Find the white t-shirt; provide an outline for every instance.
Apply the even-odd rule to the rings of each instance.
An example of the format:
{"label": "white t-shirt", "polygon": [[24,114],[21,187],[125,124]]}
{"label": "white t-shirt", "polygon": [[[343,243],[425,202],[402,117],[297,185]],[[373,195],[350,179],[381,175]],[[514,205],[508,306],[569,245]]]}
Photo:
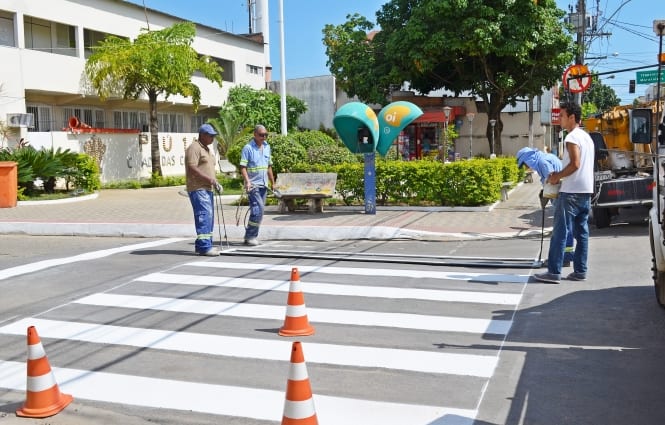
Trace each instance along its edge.
{"label": "white t-shirt", "polygon": [[[571,143],[579,146],[580,156],[580,166],[576,172],[562,179],[560,192],[573,193],[583,193],[592,194],[594,190],[594,145],[593,141],[587,132],[577,127],[569,133],[564,140],[565,144]],[[563,158],[563,169],[570,163],[569,151],[565,148]]]}

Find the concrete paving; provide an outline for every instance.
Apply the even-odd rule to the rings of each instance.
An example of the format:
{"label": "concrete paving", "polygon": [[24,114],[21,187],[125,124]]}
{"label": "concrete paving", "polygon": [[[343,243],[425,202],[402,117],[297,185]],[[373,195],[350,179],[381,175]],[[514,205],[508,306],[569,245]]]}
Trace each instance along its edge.
{"label": "concrete paving", "polygon": [[[304,210],[280,214],[275,206],[267,206],[259,236],[259,240],[347,240],[362,239],[385,240],[393,239],[448,240],[520,237],[537,235],[541,233],[542,213],[538,197],[541,186],[535,183],[521,183],[510,192],[507,200],[488,206],[474,208],[458,207],[377,207],[376,214],[365,214],[363,207],[330,206],[325,208],[323,213],[310,214]],[[139,237],[194,237],[193,213],[188,198],[178,194],[182,187],[118,190],[103,190],[93,195],[57,201],[20,202],[15,208],[0,208],[0,234],[114,236]],[[226,237],[232,241],[242,240],[248,208],[232,205],[238,196],[222,196],[219,212],[215,220],[215,240]],[[551,207],[546,209],[546,228],[551,225]]]}

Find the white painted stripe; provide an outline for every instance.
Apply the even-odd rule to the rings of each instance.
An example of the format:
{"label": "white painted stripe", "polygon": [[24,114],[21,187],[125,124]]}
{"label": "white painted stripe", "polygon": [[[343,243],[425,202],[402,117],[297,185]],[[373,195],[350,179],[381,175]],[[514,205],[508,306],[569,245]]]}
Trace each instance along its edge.
{"label": "white painted stripe", "polygon": [[307,315],[310,322],[344,324],[358,326],[372,326],[435,331],[486,334],[506,335],[513,323],[509,320],[466,318],[426,315],[333,309],[307,308],[303,306],[278,306],[247,303],[234,303],[187,299],[181,299],[102,293],[98,293],[74,301],[75,303],[100,306],[158,310],[183,313],[279,320],[284,320],[286,315],[293,317],[302,317]]}
{"label": "white painted stripe", "polygon": [[[66,339],[101,344],[114,344],[138,347],[244,358],[252,358],[282,361],[291,357],[281,353],[290,353],[292,345],[291,340],[268,340],[182,332],[61,321],[33,318],[27,318],[20,321],[1,327],[0,333],[22,335],[28,323],[37,327],[44,338]],[[382,368],[442,374],[450,374],[488,378],[492,375],[498,359],[496,351],[493,356],[371,347],[311,343],[307,345],[307,362],[362,367]]]}
{"label": "white painted stripe", "polygon": [[290,401],[286,400],[284,406],[284,416],[290,419],[302,419],[309,418],[316,414],[314,403],[313,399],[312,398],[302,401]]}
{"label": "white painted stripe", "polygon": [[95,260],[119,253],[154,247],[173,243],[179,241],[186,240],[182,238],[172,238],[137,244],[127,245],[121,247],[96,251],[86,253],[70,257],[58,258],[46,260],[0,270],[0,280],[1,280],[58,266],[77,262]]}
{"label": "white painted stripe", "polygon": [[[280,424],[285,400],[284,392],[278,391],[231,386],[178,381],[65,368],[54,368],[62,392],[73,394],[76,398],[121,404],[188,411],[272,421]],[[429,424],[462,425],[471,425],[477,414],[477,410],[406,404],[335,397],[315,394],[314,399],[319,425],[335,425],[361,423],[365,425],[425,425]],[[0,387],[18,391],[25,391],[25,363],[0,361]],[[290,352],[290,345],[285,354]],[[456,421],[448,421],[452,417]]]}
{"label": "white painted stripe", "polygon": [[[449,271],[415,270],[397,269],[383,268],[385,269],[342,267],[312,266],[298,265],[298,269],[300,273],[301,281],[304,273],[320,273],[342,275],[382,276],[416,278],[428,278],[454,280],[510,283],[527,283],[530,275],[503,274],[493,273],[475,273],[464,271]],[[293,267],[292,265],[283,265],[252,263],[216,262],[202,262],[198,261],[184,264],[186,266],[233,269],[279,271],[290,272]]]}
{"label": "white painted stripe", "polygon": [[52,371],[50,371],[43,375],[35,377],[27,377],[27,387],[30,391],[37,392],[48,390],[56,385],[56,381]]}
{"label": "white painted stripe", "polygon": [[[457,291],[429,289],[350,285],[312,282],[303,283],[303,289],[305,293],[344,296],[369,297],[395,299],[413,299],[437,301],[478,303],[485,304],[508,305],[517,305],[521,299],[521,293],[516,294],[488,292]],[[265,291],[269,290],[289,292],[289,280],[281,280],[254,279],[165,273],[153,273],[136,278],[135,281],[176,284],[212,286],[222,286]]]}

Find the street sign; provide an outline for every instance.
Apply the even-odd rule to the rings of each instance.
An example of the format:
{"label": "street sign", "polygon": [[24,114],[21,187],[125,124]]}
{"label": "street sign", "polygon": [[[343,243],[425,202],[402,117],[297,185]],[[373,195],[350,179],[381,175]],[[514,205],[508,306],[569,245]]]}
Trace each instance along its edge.
{"label": "street sign", "polygon": [[563,74],[562,78],[565,89],[566,88],[572,93],[579,93],[585,91],[590,87],[592,80],[587,65],[576,64],[568,67]]}
{"label": "street sign", "polygon": [[[651,70],[649,71],[644,71],[636,72],[636,80],[637,84],[648,84],[657,83],[658,70]],[[665,69],[661,70],[661,75],[660,79],[661,83],[665,81]]]}

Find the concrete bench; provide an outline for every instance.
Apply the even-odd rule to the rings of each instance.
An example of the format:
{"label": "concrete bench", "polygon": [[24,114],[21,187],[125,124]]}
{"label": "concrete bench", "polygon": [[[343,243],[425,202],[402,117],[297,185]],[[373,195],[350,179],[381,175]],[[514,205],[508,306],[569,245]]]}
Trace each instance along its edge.
{"label": "concrete bench", "polygon": [[337,177],[336,173],[282,173],[277,176],[274,189],[275,194],[279,201],[279,212],[284,214],[287,210],[290,212],[294,212],[296,208],[296,199],[306,199],[308,202],[308,213],[323,212],[323,200],[334,195]]}
{"label": "concrete bench", "polygon": [[233,178],[237,177],[237,170],[235,166],[231,162],[226,159],[220,159],[218,163],[219,167],[219,170],[221,173]]}

